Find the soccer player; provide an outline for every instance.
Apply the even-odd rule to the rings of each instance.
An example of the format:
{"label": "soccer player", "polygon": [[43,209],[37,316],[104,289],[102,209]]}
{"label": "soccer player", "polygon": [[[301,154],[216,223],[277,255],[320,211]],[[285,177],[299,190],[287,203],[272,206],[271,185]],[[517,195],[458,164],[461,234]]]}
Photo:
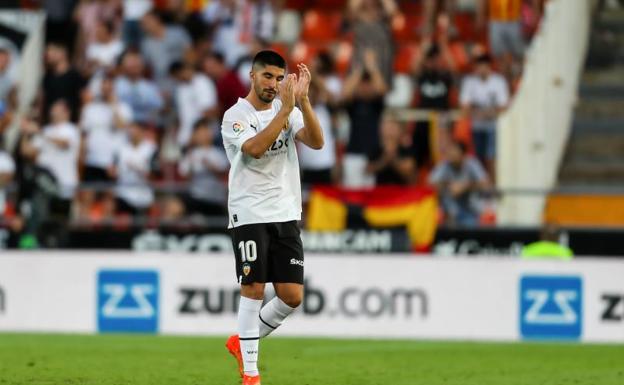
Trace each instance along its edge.
{"label": "soccer player", "polygon": [[[225,112],[222,124],[222,133],[225,150],[230,163],[228,204],[229,226],[235,253],[237,278],[242,287],[238,316],[238,334],[230,337],[225,345],[238,362],[243,385],[260,385],[260,377],[257,366],[259,339],[268,335],[281,325],[285,318],[300,305],[303,295],[303,250],[297,221],[301,219],[301,192],[299,170],[295,139],[314,149],[322,148],[324,141],[321,128],[307,95],[312,75],[304,64],[298,64],[298,74],[286,74],[286,63],[280,55],[272,51],[261,51],[254,57],[250,74],[251,88],[247,96]],[[272,282],[277,296],[262,307],[266,282]]]}

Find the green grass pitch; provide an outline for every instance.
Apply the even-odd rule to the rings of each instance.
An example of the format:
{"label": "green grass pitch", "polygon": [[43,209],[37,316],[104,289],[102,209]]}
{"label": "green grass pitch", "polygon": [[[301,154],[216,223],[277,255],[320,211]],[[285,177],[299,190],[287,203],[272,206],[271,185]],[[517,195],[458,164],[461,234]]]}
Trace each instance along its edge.
{"label": "green grass pitch", "polygon": [[[624,385],[624,345],[594,345],[535,343],[512,344],[360,340],[298,339],[273,337],[262,341],[260,364],[264,385],[588,385]],[[233,359],[224,348],[225,338],[212,338],[112,335],[97,336],[67,335],[0,334],[0,384],[57,385],[228,385],[240,384]]]}

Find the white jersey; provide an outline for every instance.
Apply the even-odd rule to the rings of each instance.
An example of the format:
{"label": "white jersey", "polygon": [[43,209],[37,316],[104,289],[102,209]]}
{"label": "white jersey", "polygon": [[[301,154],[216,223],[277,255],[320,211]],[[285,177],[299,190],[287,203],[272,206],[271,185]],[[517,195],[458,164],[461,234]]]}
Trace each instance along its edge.
{"label": "white jersey", "polygon": [[301,219],[301,190],[298,159],[295,142],[295,136],[304,126],[302,111],[295,107],[289,116],[287,125],[270,148],[258,160],[243,153],[241,149],[244,142],[253,137],[262,130],[274,119],[282,105],[280,100],[274,100],[270,109],[258,111],[245,99],[239,98],[237,103],[225,112],[222,124],[222,137],[227,156],[230,162],[228,203],[229,217],[229,228],[256,223],[284,222]]}

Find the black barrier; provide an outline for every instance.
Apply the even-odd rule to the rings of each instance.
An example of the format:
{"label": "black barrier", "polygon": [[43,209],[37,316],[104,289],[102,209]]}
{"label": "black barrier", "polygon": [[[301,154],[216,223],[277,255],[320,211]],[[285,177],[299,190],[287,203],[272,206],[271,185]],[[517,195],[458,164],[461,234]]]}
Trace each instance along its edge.
{"label": "black barrier", "polygon": [[[64,240],[58,247],[69,249],[106,249],[148,251],[193,252],[231,252],[232,246],[227,230],[223,227],[212,226],[179,228],[173,227],[160,227],[152,229],[138,226],[126,228],[111,227],[92,229],[70,229]],[[519,256],[523,246],[539,239],[540,228],[479,228],[473,229],[439,228],[430,252],[440,256],[476,255]],[[412,251],[406,231],[400,228],[389,229],[349,229],[341,232],[321,233],[303,231],[302,235],[304,246],[307,252],[329,253],[403,253]],[[574,228],[563,230],[563,237],[577,256],[597,256],[624,257],[624,229],[590,229]],[[12,233],[7,229],[0,228],[0,249],[14,249],[19,247],[19,237]]]}

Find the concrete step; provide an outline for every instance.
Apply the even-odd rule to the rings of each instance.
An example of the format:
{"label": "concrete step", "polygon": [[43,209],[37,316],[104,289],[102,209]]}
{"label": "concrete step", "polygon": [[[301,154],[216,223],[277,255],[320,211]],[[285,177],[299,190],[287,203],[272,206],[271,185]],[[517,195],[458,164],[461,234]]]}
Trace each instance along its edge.
{"label": "concrete step", "polygon": [[600,119],[590,118],[586,119],[579,117],[574,120],[571,133],[579,135],[597,135],[601,134],[624,135],[624,115],[617,118]]}
{"label": "concrete step", "polygon": [[584,100],[613,100],[624,101],[624,68],[623,68],[606,75],[604,71],[595,74],[589,73],[584,73],[584,78],[579,90],[581,99]]}
{"label": "concrete step", "polygon": [[603,161],[581,160],[577,160],[571,161],[565,161],[561,170],[559,180],[561,184],[574,184],[578,185],[583,184],[587,185],[594,184],[613,185],[615,186],[624,185],[624,162],[612,161]]}
{"label": "concrete step", "polygon": [[573,161],[577,160],[582,161],[601,161],[610,162],[614,161],[624,163],[624,135],[585,135],[573,134],[568,144],[566,160]]}
{"label": "concrete step", "polygon": [[607,98],[603,99],[591,98],[583,98],[575,109],[575,116],[579,119],[588,121],[591,120],[618,120],[622,117],[624,109],[624,98],[620,99],[613,99]]}

